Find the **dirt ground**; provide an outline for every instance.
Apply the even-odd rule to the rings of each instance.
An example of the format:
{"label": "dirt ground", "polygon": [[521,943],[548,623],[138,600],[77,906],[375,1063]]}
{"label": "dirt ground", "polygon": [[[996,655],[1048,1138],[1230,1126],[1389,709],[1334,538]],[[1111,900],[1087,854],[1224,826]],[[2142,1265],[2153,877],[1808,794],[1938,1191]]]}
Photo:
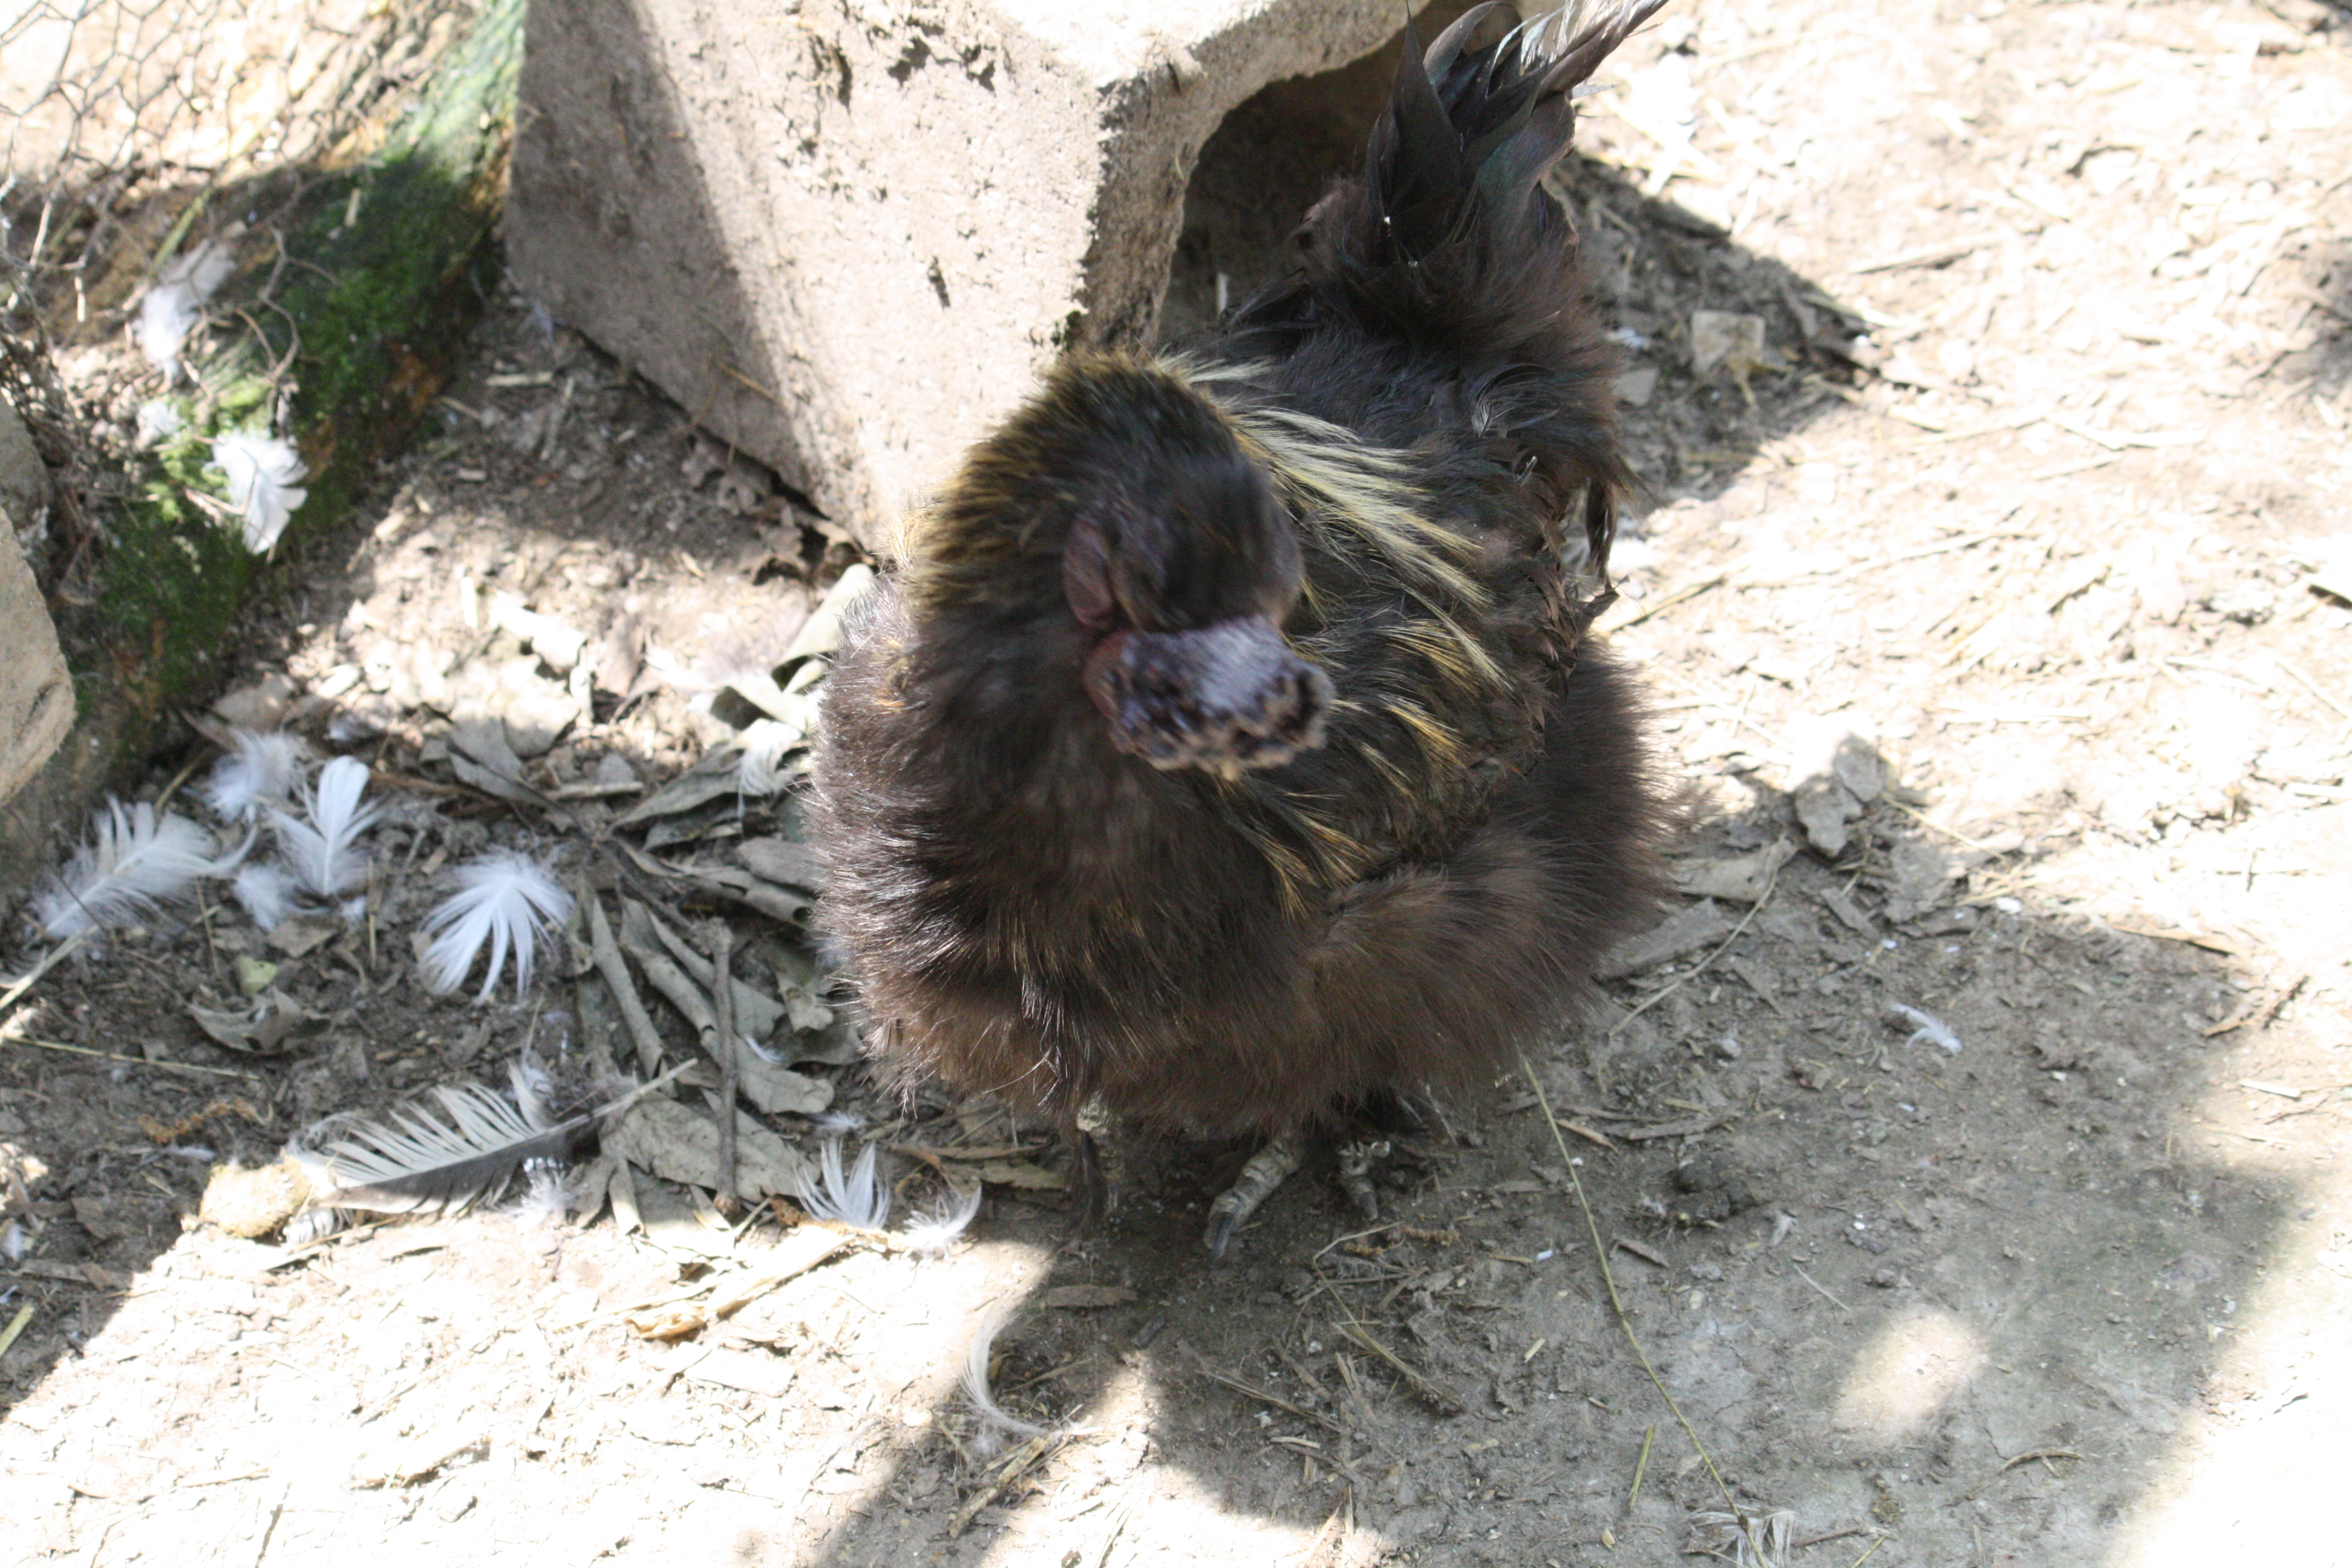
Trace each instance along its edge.
{"label": "dirt ground", "polygon": [[[1214,1269],[1198,1246],[1204,1207],[1248,1151],[1128,1141],[1118,1210],[1071,1249],[1051,1179],[982,1109],[881,1101],[852,1066],[808,1066],[919,1200],[946,1167],[997,1176],[968,1239],[936,1258],[855,1244],[679,1339],[698,1289],[784,1271],[810,1231],[698,1222],[698,1194],[639,1174],[637,1223],[504,1208],[289,1246],[235,1238],[194,1218],[214,1161],[265,1161],[311,1120],[472,1074],[498,1085],[517,1051],[629,1050],[601,984],[559,956],[483,1007],[423,992],[407,940],[449,858],[496,841],[625,889],[630,851],[725,858],[737,837],[791,836],[790,799],[624,824],[631,804],[745,721],[720,689],[776,667],[848,553],[772,485],[526,300],[495,307],[441,424],[248,630],[239,687],[282,681],[301,723],[361,736],[387,799],[366,926],[270,942],[226,901],[84,948],[33,985],[0,1043],[0,1142],[16,1172],[0,1362],[0,1558],[18,1563],[677,1562],[781,1564],[1661,1564],[1735,1549],[1724,1520],[1751,1511],[1774,1563],[1911,1565],[2352,1562],[2326,1502],[2352,1455],[2352,14],[2321,5],[1676,4],[1596,101],[1565,184],[1626,333],[1629,447],[1651,489],[1619,552],[1626,598],[1605,625],[1649,683],[1661,762],[1693,792],[1683,898],[1591,1025],[1470,1101],[1380,1168],[1382,1224],[1368,1225],[1314,1160]],[[184,1009],[236,998],[238,960],[270,962],[304,1020],[271,1057],[217,1047]],[[541,801],[494,799],[453,760],[451,715],[501,717]],[[1050,1436],[992,1442],[957,1388],[978,1326],[1002,1305],[993,1388]],[[566,679],[499,626],[500,592],[584,633],[593,676]],[[1201,200],[1177,293],[1264,267]],[[731,908],[755,968],[789,963],[793,931]],[[763,1121],[813,1151],[820,1124],[782,1113]],[[155,791],[211,752],[158,758]],[[655,1004],[676,1061],[694,1033]]]}

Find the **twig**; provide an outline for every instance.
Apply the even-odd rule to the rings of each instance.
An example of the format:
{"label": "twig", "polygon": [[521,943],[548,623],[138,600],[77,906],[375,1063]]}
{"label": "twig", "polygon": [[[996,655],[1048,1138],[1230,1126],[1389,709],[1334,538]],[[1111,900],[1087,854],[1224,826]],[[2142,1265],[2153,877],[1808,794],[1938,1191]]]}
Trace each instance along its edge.
{"label": "twig", "polygon": [[0,1009],[11,1005],[28,991],[47,972],[80,945],[89,936],[92,928],[87,928],[67,938],[47,954],[27,973],[10,984],[5,992],[0,992]]}
{"label": "twig", "polygon": [[1630,1516],[1636,1505],[1645,1478],[1647,1467],[1654,1447],[1656,1432],[1655,1425],[1652,1424],[1645,1427],[1643,1440],[1638,1455],[1636,1466],[1625,1504],[1625,1513]]}
{"label": "twig", "polygon": [[1990,531],[1964,536],[1908,552],[1866,560],[1843,566],[1737,584],[1740,592],[1774,589],[1837,579],[1966,549],[1991,541],[2038,537],[2034,531]]}
{"label": "twig", "polygon": [[1931,830],[1951,838],[1973,849],[1987,853],[1998,853],[1983,843],[1956,830],[1934,822],[1923,813],[1890,796],[1881,796],[1889,804]]}
{"label": "twig", "polygon": [[1248,1399],[1273,1406],[1319,1426],[1336,1434],[1344,1434],[1345,1428],[1333,1419],[1297,1405],[1213,1369],[1195,1351],[1196,1369],[1203,1377]]}
{"label": "twig", "polygon": [[19,1310],[5,1331],[0,1331],[0,1356],[4,1356],[16,1342],[33,1317],[36,1310],[32,1303],[26,1302]]}
{"label": "twig", "polygon": [[709,921],[704,934],[713,966],[712,993],[721,1076],[719,1129],[717,1196],[725,1203],[736,1202],[736,1108],[739,1088],[740,1042],[734,1028],[732,960],[733,936],[730,925],[721,918]]}
{"label": "twig", "polygon": [[1520,1053],[1520,1068],[1536,1097],[1567,1171],[1600,1268],[1609,1301],[1622,1333],[1652,1385],[1683,1431],[1730,1512],[1745,1526],[1750,1516],[1738,1502],[1696,1429],[1664,1383],[1643,1347],[1623,1302],[1580,1174],[1581,1160],[1570,1154],[1562,1128],[1549,1101],[1549,1097],[1525,1052]]}
{"label": "twig", "polygon": [[2019,1465],[2037,1460],[2062,1458],[2082,1460],[2084,1457],[2077,1451],[2057,1447],[2027,1450],[2006,1460],[1994,1473],[1968,1492],[1954,1500],[1950,1506],[1958,1506],[1973,1500],[2002,1475]]}
{"label": "twig", "polygon": [[192,774],[204,758],[200,752],[197,756],[194,757],[170,780],[153,802],[156,812],[161,813],[173,795]]}
{"label": "twig", "polygon": [[2123,453],[2114,452],[2103,456],[2061,465],[2023,475],[2027,481],[2038,481],[2065,477],[2113,465],[2122,460]]}
{"label": "twig", "polygon": [[[2341,718],[2352,721],[2352,709],[2347,709],[2327,695],[2318,685],[2294,665],[2282,658],[2275,661],[2279,669],[2303,686],[2311,695]],[[0,997],[0,1004],[4,1004],[7,998]]]}
{"label": "twig", "polygon": [[23,1034],[13,1022],[0,1028],[0,1042],[23,1045],[128,1065],[205,1075],[252,1079],[260,1076],[247,1070],[164,1060],[154,1060],[41,1039]]}
{"label": "twig", "polygon": [[595,968],[611,991],[636,1047],[642,1069],[649,1074],[659,1069],[662,1055],[661,1039],[627,971],[626,964],[615,942],[595,889],[583,879],[580,888],[580,900],[586,907],[590,928],[592,954]]}
{"label": "twig", "polygon": [[1610,626],[1609,630],[1613,633],[1627,629],[1686,601],[1723,583],[1726,574],[1718,572],[1712,575],[1677,589],[1663,598],[1646,603],[1639,612]]}
{"label": "twig", "polygon": [[[1690,982],[1719,958],[1744,932],[1769,901],[1775,889],[1780,867],[1775,866],[1768,877],[1767,884],[1756,901],[1719,945],[1685,973],[1665,987],[1645,998],[1611,1026],[1607,1036],[1613,1037],[1643,1012]],[[1546,1116],[1551,1116],[1546,1104]]]}
{"label": "twig", "polygon": [[1794,1270],[1804,1282],[1842,1310],[1851,1314],[1852,1309],[1832,1293],[1816,1281],[1799,1266]]}
{"label": "twig", "polygon": [[1930,245],[1854,267],[1849,270],[1855,276],[1916,268],[1941,266],[2001,242],[2004,236],[1994,235],[1963,241]]}
{"label": "twig", "polygon": [[1047,1451],[1064,1439],[1062,1433],[1048,1433],[1030,1439],[1013,1451],[1000,1464],[993,1478],[967,1500],[951,1519],[948,1531],[951,1539],[961,1535],[980,1510],[996,1500],[1005,1487],[1045,1456]]}
{"label": "twig", "polygon": [[1447,1415],[1459,1415],[1465,1409],[1461,1400],[1407,1363],[1375,1339],[1352,1317],[1335,1324],[1336,1331],[1349,1339],[1395,1371],[1423,1398]]}

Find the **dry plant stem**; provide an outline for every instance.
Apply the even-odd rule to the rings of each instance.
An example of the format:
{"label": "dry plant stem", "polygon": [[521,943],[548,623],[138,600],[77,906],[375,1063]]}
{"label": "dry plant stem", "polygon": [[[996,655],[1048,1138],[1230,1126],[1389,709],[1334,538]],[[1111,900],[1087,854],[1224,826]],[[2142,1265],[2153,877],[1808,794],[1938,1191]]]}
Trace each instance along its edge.
{"label": "dry plant stem", "polygon": [[1581,1182],[1580,1161],[1570,1153],[1560,1123],[1556,1117],[1538,1077],[1523,1051],[1519,1058],[1522,1072],[1531,1087],[1570,1178],[1594,1250],[1612,1312],[1628,1344],[1649,1381],[1685,1435],[1729,1510],[1746,1526],[1750,1517],[1734,1498],[1696,1431],[1664,1384],[1643,1349],[1622,1300],[1594,1214]]}
{"label": "dry plant stem", "polygon": [[1338,1331],[1382,1362],[1400,1375],[1423,1399],[1448,1415],[1461,1414],[1465,1407],[1460,1399],[1431,1380],[1375,1339],[1351,1314],[1336,1327]]}
{"label": "dry plant stem", "polygon": [[22,1034],[12,1025],[0,1027],[0,1042],[23,1045],[127,1065],[205,1075],[252,1079],[260,1076],[240,1069],[210,1067],[197,1064],[149,1059],[41,1039]]}
{"label": "dry plant stem", "polygon": [[[1889,798],[1887,803],[1932,831],[1942,835],[1973,849],[1987,853],[1998,853],[1981,842],[1956,830],[1934,822],[1923,813],[1898,801]],[[1850,891],[1853,884],[1850,880],[1845,891]]]}
{"label": "dry plant stem", "polygon": [[1638,612],[1607,628],[1612,633],[1621,632],[1664,612],[1723,583],[1726,574],[1717,573],[1677,589],[1660,599],[1643,605]]}
{"label": "dry plant stem", "polygon": [[1048,1434],[1027,1440],[1002,1462],[992,1479],[961,1507],[950,1521],[948,1531],[950,1540],[960,1536],[980,1511],[999,1496],[1004,1487],[1045,1456],[1047,1451],[1062,1440],[1061,1434]]}
{"label": "dry plant stem", "polygon": [[578,892],[588,911],[593,957],[595,967],[613,994],[636,1047],[642,1070],[651,1074],[658,1069],[662,1055],[661,1039],[635,986],[594,889],[583,881]]}
{"label": "dry plant stem", "polygon": [[738,1097],[740,1042],[734,1028],[731,963],[733,942],[731,929],[724,920],[713,920],[707,933],[714,971],[712,993],[719,1037],[721,1075],[718,1159],[718,1197],[730,1205],[736,1201],[736,1105]]}
{"label": "dry plant stem", "polygon": [[1202,1360],[1196,1368],[1203,1377],[1247,1399],[1283,1410],[1299,1418],[1320,1426],[1337,1435],[1346,1430],[1340,1424],[1328,1417],[1283,1399],[1215,1370]]}
{"label": "dry plant stem", "polygon": [[[1689,983],[1718,959],[1744,932],[1769,901],[1776,887],[1779,868],[1775,867],[1759,898],[1722,942],[1683,976],[1644,999],[1612,1026],[1608,1033],[1612,1037],[1650,1007]],[[1552,1115],[1547,1102],[1544,1107],[1548,1121]]]}
{"label": "dry plant stem", "polygon": [[196,758],[192,758],[169,782],[156,798],[154,805],[158,813],[162,812],[173,797],[195,770],[202,759],[201,754]]}
{"label": "dry plant stem", "polygon": [[2275,661],[2279,669],[2299,683],[2315,699],[2342,719],[2352,720],[2352,709],[2348,709],[2331,697],[2312,679],[2294,665],[2283,658]]}
{"label": "dry plant stem", "polygon": [[5,1356],[34,1316],[35,1307],[28,1303],[21,1307],[5,1331],[0,1331],[0,1356]]}
{"label": "dry plant stem", "polygon": [[90,934],[88,929],[66,939],[46,955],[27,973],[10,984],[5,992],[0,992],[0,1008],[8,1007],[25,994],[47,972],[80,945]]}
{"label": "dry plant stem", "polygon": [[1625,1505],[1625,1512],[1629,1517],[1637,1504],[1654,1443],[1656,1426],[1653,1424],[1645,1427],[1643,1442],[1637,1457],[1637,1462]]}

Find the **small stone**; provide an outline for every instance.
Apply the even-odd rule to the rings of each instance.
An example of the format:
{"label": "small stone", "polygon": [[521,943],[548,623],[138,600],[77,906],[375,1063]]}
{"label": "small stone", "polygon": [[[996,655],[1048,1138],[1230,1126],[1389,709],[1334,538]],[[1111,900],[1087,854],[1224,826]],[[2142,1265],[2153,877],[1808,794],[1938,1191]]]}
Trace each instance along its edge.
{"label": "small stone", "polygon": [[1646,406],[1654,394],[1661,374],[1657,366],[1634,366],[1619,374],[1613,384],[1614,395],[1619,402],[1633,406]]}
{"label": "small stone", "polygon": [[1760,315],[1703,310],[1693,312],[1691,322],[1691,350],[1695,370],[1706,376],[1719,367],[1739,374],[1765,365],[1765,323]]}

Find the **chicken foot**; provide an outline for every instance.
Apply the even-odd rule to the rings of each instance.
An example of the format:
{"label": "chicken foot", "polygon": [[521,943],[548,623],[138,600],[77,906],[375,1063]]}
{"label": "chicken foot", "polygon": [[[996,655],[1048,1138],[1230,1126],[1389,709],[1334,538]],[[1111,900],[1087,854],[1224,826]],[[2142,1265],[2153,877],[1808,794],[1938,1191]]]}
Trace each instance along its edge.
{"label": "chicken foot", "polygon": [[1307,1137],[1296,1129],[1278,1134],[1245,1164],[1235,1183],[1213,1201],[1203,1241],[1213,1259],[1223,1259],[1236,1231],[1298,1166],[1303,1157]]}

